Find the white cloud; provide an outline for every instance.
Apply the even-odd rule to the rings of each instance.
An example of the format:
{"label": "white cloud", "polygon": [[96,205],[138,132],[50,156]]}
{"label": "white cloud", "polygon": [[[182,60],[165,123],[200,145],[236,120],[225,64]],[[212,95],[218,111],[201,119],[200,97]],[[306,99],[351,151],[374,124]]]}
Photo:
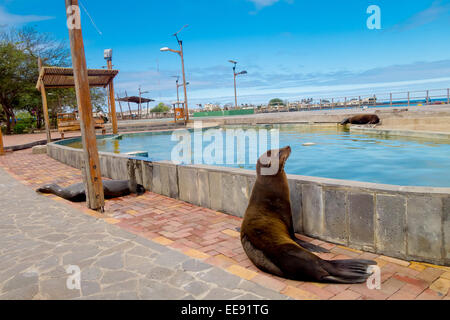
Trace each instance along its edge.
{"label": "white cloud", "polygon": [[[290,70],[274,72],[257,65],[246,65],[249,74],[239,79],[238,88],[241,103],[258,103],[267,102],[270,98],[277,97],[294,101],[304,98],[334,98],[346,96],[351,98],[376,94],[381,98],[388,97],[388,92],[403,92],[421,90],[420,94],[425,95],[425,90],[448,88],[450,78],[444,76],[450,74],[450,60],[430,62],[417,62],[409,64],[388,66],[354,72],[344,70],[332,72],[303,73]],[[188,95],[192,106],[198,103],[218,102],[225,103],[234,101],[233,79],[229,66],[208,66],[210,67],[188,69],[187,76],[189,82]],[[116,82],[116,91],[123,96],[126,89],[129,95],[137,95],[137,90],[140,85],[143,90],[151,90],[147,96],[158,101],[169,103],[176,100],[175,80],[172,75],[177,74],[177,70],[150,70],[135,72],[121,72]],[[432,93],[446,96],[446,89]],[[182,98],[182,89],[179,94]]]}
{"label": "white cloud", "polygon": [[4,26],[7,25],[17,25],[24,24],[32,22],[44,21],[47,20],[54,19],[54,17],[47,16],[27,15],[18,15],[7,12],[4,7],[0,7],[0,25]]}
{"label": "white cloud", "polygon": [[428,24],[440,19],[446,19],[449,14],[450,10],[450,3],[443,3],[442,0],[435,0],[430,7],[416,14],[403,23],[398,24],[393,27],[394,29],[403,30],[408,30]]}
{"label": "white cloud", "polygon": [[256,6],[261,8],[262,7],[270,6],[280,1],[281,0],[248,0],[252,2],[256,5]]}

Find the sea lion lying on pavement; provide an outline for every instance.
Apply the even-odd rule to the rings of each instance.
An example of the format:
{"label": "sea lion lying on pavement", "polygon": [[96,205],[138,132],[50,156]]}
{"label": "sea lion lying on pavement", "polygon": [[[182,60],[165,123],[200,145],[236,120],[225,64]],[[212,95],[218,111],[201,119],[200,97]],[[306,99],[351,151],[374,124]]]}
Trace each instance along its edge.
{"label": "sea lion lying on pavement", "polygon": [[361,125],[368,124],[376,124],[380,123],[380,119],[377,115],[371,114],[363,114],[361,115],[357,115],[353,117],[345,119],[340,123],[341,125],[352,124],[357,124]]}
{"label": "sea lion lying on pavement", "polygon": [[[86,201],[85,187],[84,183],[78,183],[65,188],[63,188],[56,184],[51,184],[43,186],[36,190],[36,192],[51,194],[54,194],[60,197],[73,202],[82,202]],[[104,197],[107,199],[115,198],[125,196],[133,193],[130,188],[129,181],[127,180],[103,180]],[[137,184],[136,191],[137,195],[141,195],[145,193],[145,188],[141,185]]]}
{"label": "sea lion lying on pavement", "polygon": [[376,265],[376,261],[366,260],[338,260],[330,261],[324,260],[309,251],[300,243],[296,241],[292,224],[292,219],[289,187],[287,178],[284,169],[285,164],[291,152],[290,146],[279,150],[273,150],[266,152],[257,162],[257,177],[245,215],[241,230],[241,240],[244,250],[249,258],[259,269],[272,274],[294,280],[343,283],[363,283],[371,274],[368,270],[370,265]]}

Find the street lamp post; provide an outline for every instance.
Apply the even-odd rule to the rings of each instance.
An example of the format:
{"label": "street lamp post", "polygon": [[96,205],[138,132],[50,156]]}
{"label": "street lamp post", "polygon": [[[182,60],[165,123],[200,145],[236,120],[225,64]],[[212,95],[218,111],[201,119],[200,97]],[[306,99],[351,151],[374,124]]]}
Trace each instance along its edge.
{"label": "street lamp post", "polygon": [[247,71],[242,71],[238,73],[236,73],[236,68],[237,62],[232,60],[229,60],[229,62],[233,64],[233,68],[234,82],[235,102],[235,107],[236,109],[238,105],[237,102],[237,89],[236,78],[238,75],[242,75],[247,74]]}
{"label": "street lamp post", "polygon": [[178,37],[178,33],[180,33],[183,29],[187,27],[189,25],[186,25],[176,33],[172,36],[175,36],[180,47],[180,50],[174,50],[167,47],[164,47],[160,49],[161,52],[165,52],[168,51],[179,54],[181,58],[182,70],[183,79],[184,95],[185,98],[184,105],[186,120],[189,121],[189,111],[188,107],[187,90],[187,86],[185,73],[183,45],[182,40],[181,41]]}
{"label": "street lamp post", "polygon": [[[179,84],[179,76],[174,76],[172,77],[177,78],[176,82],[177,92],[177,102],[179,102],[179,88],[185,85],[183,84]],[[187,86],[191,83],[189,82],[187,82],[186,85]]]}

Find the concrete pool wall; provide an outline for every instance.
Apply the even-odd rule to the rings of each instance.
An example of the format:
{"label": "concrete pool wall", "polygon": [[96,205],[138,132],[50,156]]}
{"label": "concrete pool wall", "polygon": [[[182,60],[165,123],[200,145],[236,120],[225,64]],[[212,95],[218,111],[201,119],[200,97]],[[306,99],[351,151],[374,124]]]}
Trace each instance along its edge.
{"label": "concrete pool wall", "polygon": [[[385,185],[352,181],[288,175],[291,197],[293,220],[296,232],[356,249],[408,260],[422,261],[450,266],[450,188],[412,187]],[[149,191],[243,218],[256,177],[254,171],[247,170],[203,165],[178,166],[168,161],[152,162],[144,158],[132,158],[128,156],[110,153],[100,152],[101,171],[104,177],[114,179],[135,179]],[[82,150],[68,147],[58,143],[50,143],[47,149],[48,155],[54,159],[76,168],[81,168]]]}

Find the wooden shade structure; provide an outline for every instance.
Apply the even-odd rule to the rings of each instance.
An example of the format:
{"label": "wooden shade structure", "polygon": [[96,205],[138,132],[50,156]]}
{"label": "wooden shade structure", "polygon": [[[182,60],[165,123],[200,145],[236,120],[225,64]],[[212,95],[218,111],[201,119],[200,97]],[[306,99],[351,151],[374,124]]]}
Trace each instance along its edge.
{"label": "wooden shade structure", "polygon": [[[129,96],[131,97],[125,96],[127,97],[119,98],[119,96],[116,100],[120,102],[127,102],[129,106],[129,103],[134,103],[138,104],[138,113],[140,117],[141,105],[143,103],[147,103],[147,114],[148,116],[149,108],[149,104],[150,102],[154,102],[155,100],[147,98],[136,96]],[[130,114],[130,118],[131,116],[131,108],[129,108]],[[123,114],[122,117],[123,119]]]}
{"label": "wooden shade structure", "polygon": [[141,97],[140,99],[138,96],[132,96],[130,97],[119,98],[115,99],[118,101],[125,102],[130,102],[139,104],[140,102],[142,103],[146,103],[153,102],[156,100]]}
{"label": "wooden shade structure", "polygon": [[[46,89],[57,88],[74,88],[75,86],[73,68],[49,67],[42,67],[40,71],[38,82],[36,86],[38,91],[42,83]],[[118,70],[98,69],[88,69],[88,79],[90,87],[107,87],[119,72]]]}
{"label": "wooden shade structure", "polygon": [[[45,125],[47,134],[47,141],[51,143],[50,127],[48,113],[46,89],[67,88],[75,88],[75,81],[73,68],[51,67],[42,67],[40,61],[39,65],[40,71],[38,80],[35,88],[41,92],[44,112]],[[89,87],[107,87],[113,80],[119,72],[118,70],[92,69],[88,69],[88,77]],[[113,123],[117,123],[117,119],[113,119]]]}

